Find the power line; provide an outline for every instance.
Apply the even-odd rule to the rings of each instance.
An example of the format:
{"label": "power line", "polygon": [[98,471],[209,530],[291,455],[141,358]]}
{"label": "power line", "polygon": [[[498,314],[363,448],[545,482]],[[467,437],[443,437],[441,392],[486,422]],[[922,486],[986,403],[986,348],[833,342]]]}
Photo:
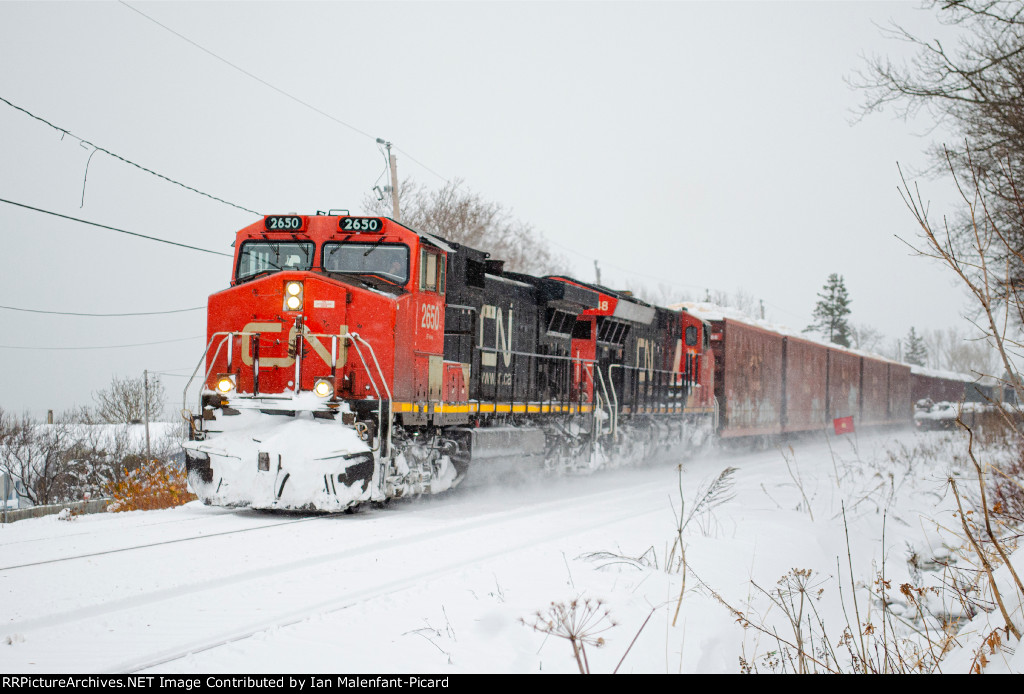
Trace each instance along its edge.
{"label": "power line", "polygon": [[135,316],[162,315],[187,312],[206,309],[204,306],[182,309],[164,311],[146,312],[120,313],[82,313],[40,310],[9,306],[0,305],[0,309],[41,314],[60,315],[90,317],[120,317]]}
{"label": "power line", "polygon": [[[367,132],[328,113],[299,98],[222,57],[136,8],[121,0],[118,0],[122,5],[219,61],[270,89],[332,121],[376,142],[376,138]],[[396,147],[395,149],[415,163],[444,181],[448,179],[416,159],[407,152]]]}
{"label": "power line", "polygon": [[193,246],[125,230],[58,213],[5,199],[0,198],[0,202],[69,220],[105,229],[153,241],[184,248],[226,257],[233,257],[233,255],[208,249]]}
{"label": "power line", "polygon": [[371,139],[376,139],[372,135],[323,111],[276,86],[220,56],[134,7],[121,0],[120,4],[131,10],[221,62],[282,95],[359,134]]}
{"label": "power line", "polygon": [[204,338],[204,334],[196,336],[160,341],[122,345],[92,346],[61,347],[0,345],[0,349],[29,350],[66,351],[91,350],[106,349],[115,349],[157,345],[174,343]]}
{"label": "power line", "polygon": [[426,165],[415,158],[405,150],[396,146],[393,148],[398,152],[400,152],[409,159],[424,169],[438,177],[443,181],[447,182],[449,180],[442,175]]}
{"label": "power line", "polygon": [[[376,138],[367,132],[320,109],[252,73],[224,58],[124,1],[119,0],[120,4],[226,65],[285,97],[350,130],[376,142]],[[0,97],[1,101],[63,133],[67,134],[94,148],[154,175],[210,198],[254,214],[259,213],[208,194],[164,176],[93,144],[55,125]],[[140,237],[202,251],[232,257],[226,254],[176,243],[78,219],[1,199],[0,201],[76,221]],[[606,267],[611,267],[631,275],[653,279],[675,286],[698,289],[707,289],[703,286],[684,283],[630,270],[616,265],[606,263]],[[447,181],[445,177],[417,159],[403,149],[395,146],[396,150],[424,169],[441,179]],[[561,244],[551,241],[555,245],[577,255],[592,260],[593,258]],[[154,315],[152,314],[60,314],[65,315]],[[769,303],[767,304],[792,315],[796,314]]]}
{"label": "power line", "polygon": [[[225,200],[219,197],[209,194],[159,173],[125,158],[106,149],[98,146],[36,115],[21,107],[14,104],[5,98],[0,97],[0,101],[64,134],[68,135],[91,147],[96,151],[102,152],[136,168],[169,182],[208,198],[253,214],[260,215],[260,213],[250,209]],[[83,201],[84,199],[84,180],[83,182]]]}
{"label": "power line", "polygon": [[[376,138],[365,131],[349,123],[345,122],[267,81],[224,58],[138,9],[130,5],[123,0],[119,0],[120,4],[219,61],[270,89],[332,121],[349,129],[365,137],[376,141]],[[703,286],[688,284],[652,276],[647,273],[639,273],[611,264],[606,265],[612,267],[628,274],[643,277],[647,277],[676,286],[699,289],[707,289]],[[396,146],[394,149],[399,152],[424,169],[433,174],[442,180],[447,181],[445,177],[414,157],[407,151]],[[556,242],[552,242],[557,246],[588,259],[595,259]],[[20,110],[25,111],[1,98],[0,99]],[[63,132],[69,131],[57,128]],[[87,144],[93,145],[83,140]]]}

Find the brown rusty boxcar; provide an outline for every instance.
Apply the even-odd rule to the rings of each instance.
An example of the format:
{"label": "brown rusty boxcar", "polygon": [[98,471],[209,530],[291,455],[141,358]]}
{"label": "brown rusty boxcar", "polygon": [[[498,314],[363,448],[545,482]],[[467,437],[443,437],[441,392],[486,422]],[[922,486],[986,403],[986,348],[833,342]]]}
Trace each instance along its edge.
{"label": "brown rusty boxcar", "polygon": [[912,416],[912,384],[911,367],[905,364],[889,363],[889,378],[890,382],[889,395],[890,422],[903,422]]}
{"label": "brown rusty boxcar", "polygon": [[926,373],[919,369],[915,369],[911,377],[911,402],[916,402],[923,399],[930,399],[934,402],[960,402],[965,399],[966,381],[943,377],[939,375]]}
{"label": "brown rusty boxcar", "polygon": [[729,318],[710,319],[712,330],[712,346],[715,358],[715,392],[720,410],[720,434],[724,439],[826,429],[836,418],[853,417],[855,424],[874,425],[910,422],[910,370],[908,366],[760,328]]}
{"label": "brown rusty boxcar", "polygon": [[883,424],[888,422],[890,418],[889,405],[889,366],[887,362],[862,356],[861,377],[861,394],[860,421],[865,424]]}
{"label": "brown rusty boxcar", "polygon": [[720,416],[720,435],[725,437],[781,434],[781,426],[783,337],[776,333],[731,320],[723,320],[712,321],[711,343],[715,359],[715,393],[718,400]]}
{"label": "brown rusty boxcar", "polygon": [[861,361],[859,356],[852,353],[829,348],[828,382],[828,403],[829,415],[831,419],[853,416],[857,418],[860,413],[860,369]]}
{"label": "brown rusty boxcar", "polygon": [[785,433],[819,429],[824,428],[828,422],[827,411],[827,382],[825,377],[829,350],[820,344],[792,337],[784,337],[785,353],[784,369],[785,393],[782,410],[782,429]]}

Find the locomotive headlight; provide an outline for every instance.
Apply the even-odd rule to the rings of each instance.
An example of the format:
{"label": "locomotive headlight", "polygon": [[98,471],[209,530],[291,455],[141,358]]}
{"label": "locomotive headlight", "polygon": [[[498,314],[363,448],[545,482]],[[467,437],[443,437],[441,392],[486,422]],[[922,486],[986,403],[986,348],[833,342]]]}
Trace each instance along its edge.
{"label": "locomotive headlight", "polygon": [[285,310],[297,311],[302,309],[303,305],[303,283],[298,281],[288,281],[285,285],[285,300],[284,304]]}
{"label": "locomotive headlight", "polygon": [[219,376],[216,385],[216,389],[220,392],[225,394],[231,392],[235,387],[235,383],[234,376],[227,374]]}
{"label": "locomotive headlight", "polygon": [[324,398],[330,396],[334,390],[334,386],[331,380],[323,378],[317,380],[314,386],[314,393],[319,397]]}

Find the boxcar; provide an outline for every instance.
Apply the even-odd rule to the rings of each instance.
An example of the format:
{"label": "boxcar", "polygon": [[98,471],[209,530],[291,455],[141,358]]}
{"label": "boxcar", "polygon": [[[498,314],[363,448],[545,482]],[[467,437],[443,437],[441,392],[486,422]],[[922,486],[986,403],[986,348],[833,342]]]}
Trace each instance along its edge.
{"label": "boxcar", "polygon": [[878,357],[868,356],[849,350],[779,333],[731,318],[709,317],[712,328],[711,343],[715,358],[715,392],[720,408],[720,435],[724,438],[768,435],[825,429],[837,418],[854,417],[854,424],[873,425],[908,423],[911,418],[910,367]]}

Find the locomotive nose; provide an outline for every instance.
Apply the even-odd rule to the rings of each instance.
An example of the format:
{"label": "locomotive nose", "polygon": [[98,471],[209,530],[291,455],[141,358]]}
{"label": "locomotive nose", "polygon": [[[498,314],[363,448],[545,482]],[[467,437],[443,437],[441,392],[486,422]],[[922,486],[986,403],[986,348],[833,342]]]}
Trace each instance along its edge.
{"label": "locomotive nose", "polygon": [[375,467],[371,450],[352,428],[346,426],[328,427],[309,419],[285,419],[271,415],[262,415],[258,427],[249,426],[232,432],[226,432],[210,443],[192,442],[188,443],[189,482],[202,497],[217,505],[249,507],[263,509],[339,511],[370,499],[373,489]]}
{"label": "locomotive nose", "polygon": [[369,498],[374,469],[371,451],[352,429],[347,427],[329,428],[307,420],[297,420],[281,425],[273,435],[256,442],[257,448],[255,457],[256,471],[255,507],[300,510],[342,510]]}

